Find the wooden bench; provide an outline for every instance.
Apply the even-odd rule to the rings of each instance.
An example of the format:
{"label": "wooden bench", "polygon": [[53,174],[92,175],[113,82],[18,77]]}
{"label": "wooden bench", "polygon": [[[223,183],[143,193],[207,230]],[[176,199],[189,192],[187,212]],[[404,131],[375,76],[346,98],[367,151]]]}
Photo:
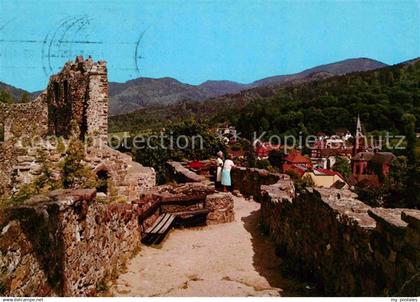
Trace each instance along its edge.
{"label": "wooden bench", "polygon": [[172,214],[178,217],[187,216],[204,215],[209,213],[211,211],[208,209],[196,209],[198,210],[183,211],[171,213]]}
{"label": "wooden bench", "polygon": [[161,242],[165,235],[168,231],[174,221],[176,217],[175,215],[167,213],[160,215],[152,226],[145,231],[143,236],[142,241],[145,244],[157,244]]}
{"label": "wooden bench", "polygon": [[146,230],[143,234],[142,243],[149,245],[155,244],[159,244],[163,240],[165,236],[168,232],[171,227],[178,222],[177,226],[187,223],[193,219],[190,218],[199,217],[203,217],[203,221],[205,222],[205,216],[211,211],[208,209],[196,209],[198,210],[185,211],[170,213],[165,213],[160,215],[156,220],[153,225]]}

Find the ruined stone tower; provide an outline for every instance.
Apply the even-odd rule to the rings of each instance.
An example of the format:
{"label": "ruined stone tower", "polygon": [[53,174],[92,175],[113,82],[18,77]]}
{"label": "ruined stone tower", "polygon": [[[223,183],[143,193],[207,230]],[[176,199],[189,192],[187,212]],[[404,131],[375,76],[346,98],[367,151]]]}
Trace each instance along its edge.
{"label": "ruined stone tower", "polygon": [[[108,128],[108,87],[106,61],[95,62],[90,58],[85,60],[80,55],[75,61],[67,62],[59,73],[51,77],[47,89],[40,94],[37,99],[28,104],[18,104],[10,106],[0,104],[0,118],[3,122],[5,131],[4,135],[5,141],[16,138],[39,136],[43,137],[48,135],[68,138],[73,130],[77,130],[83,140],[86,136],[98,138],[106,144]],[[78,129],[73,129],[75,125]]]}
{"label": "ruined stone tower", "polygon": [[108,112],[108,87],[106,63],[102,61],[94,63],[91,58],[83,61],[83,57],[77,57],[75,62],[68,62],[60,73],[51,77],[47,90],[48,122],[48,134],[51,135],[68,137],[71,133],[71,122],[74,121],[78,127],[80,132],[80,138],[84,139],[86,135],[102,138],[106,143],[108,128],[107,118]]}
{"label": "ruined stone tower", "polygon": [[[80,55],[75,61],[67,62],[61,71],[51,77],[47,88],[32,103],[8,105],[0,103],[0,121],[4,126],[4,143],[0,143],[0,198],[8,197],[21,189],[23,185],[32,183],[40,174],[42,169],[41,162],[37,154],[37,148],[47,152],[49,164],[57,170],[57,179],[61,178],[60,161],[65,154],[45,144],[36,144],[50,136],[63,137],[65,142],[74,133],[82,140],[89,138],[83,165],[90,168],[100,178],[110,182],[113,193],[124,197],[129,201],[138,198],[141,192],[155,185],[155,173],[153,169],[145,167],[133,161],[131,156],[116,151],[107,146],[108,124],[108,89],[107,70],[105,61],[94,62],[90,57],[86,61]],[[107,195],[112,194],[107,188],[96,188]]]}

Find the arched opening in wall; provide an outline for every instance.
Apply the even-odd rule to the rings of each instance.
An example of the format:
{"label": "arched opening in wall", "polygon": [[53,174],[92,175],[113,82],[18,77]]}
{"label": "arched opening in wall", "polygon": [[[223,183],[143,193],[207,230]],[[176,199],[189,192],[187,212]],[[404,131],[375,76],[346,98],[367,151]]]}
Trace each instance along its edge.
{"label": "arched opening in wall", "polygon": [[58,82],[54,82],[54,95],[56,104],[59,103],[61,94],[60,91],[60,84]]}
{"label": "arched opening in wall", "polygon": [[5,140],[5,133],[4,124],[0,122],[0,143],[3,143]]}
{"label": "arched opening in wall", "polygon": [[107,171],[105,170],[101,170],[97,172],[97,176],[98,182],[97,189],[96,187],[98,194],[99,192],[107,194],[108,192],[108,187],[109,175]]}

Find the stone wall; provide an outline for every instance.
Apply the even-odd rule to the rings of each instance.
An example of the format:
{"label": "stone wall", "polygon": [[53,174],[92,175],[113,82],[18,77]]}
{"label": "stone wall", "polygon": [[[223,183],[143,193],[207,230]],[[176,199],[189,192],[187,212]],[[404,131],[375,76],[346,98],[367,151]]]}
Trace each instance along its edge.
{"label": "stone wall", "polygon": [[168,181],[174,181],[178,183],[197,182],[206,182],[207,180],[206,176],[199,175],[183,166],[183,164],[179,162],[173,161],[168,161],[166,164],[166,169],[167,171],[166,176]]}
{"label": "stone wall", "polygon": [[46,94],[42,93],[35,101],[29,103],[8,105],[0,103],[0,121],[4,126],[4,141],[6,142],[14,138],[32,138],[36,136],[44,136],[47,134],[48,130],[46,122],[48,119],[48,115],[46,99]]}
{"label": "stone wall", "polygon": [[301,277],[312,279],[327,295],[338,296],[385,296],[389,295],[410,296],[418,296],[420,285],[420,210],[373,208],[356,199],[357,195],[348,190],[310,188],[296,195],[292,180],[286,175],[271,173],[265,170],[242,168],[233,168],[232,173],[233,188],[246,196],[252,196],[261,202],[261,224],[276,243],[278,252],[286,260],[283,267],[286,271],[295,273]]}
{"label": "stone wall", "polygon": [[[233,189],[238,191],[247,198],[251,196],[257,201],[261,201],[261,186],[266,185],[270,185],[278,183],[282,183],[285,185],[290,185],[291,183],[290,177],[288,175],[276,173],[272,173],[266,170],[262,169],[252,168],[238,167],[234,167],[231,172],[232,182]],[[294,188],[292,183],[290,188],[292,196],[294,193]]]}
{"label": "stone wall", "polygon": [[[162,196],[162,207],[169,212],[175,212],[201,209],[203,205],[209,210],[206,219],[208,225],[231,222],[234,221],[235,216],[233,198],[230,194],[215,192],[214,183],[210,182],[209,179],[190,170],[185,167],[180,162],[170,161],[167,164],[167,178],[182,184],[177,186],[160,186],[160,191],[164,193]],[[174,198],[178,198],[181,202],[184,198],[184,203],[173,204]],[[170,200],[172,205],[165,205],[165,200]]]}
{"label": "stone wall", "polygon": [[119,269],[140,246],[140,230],[138,222],[138,217],[144,209],[137,204],[114,204],[108,205],[95,202],[95,190],[58,190],[45,195],[34,197],[21,206],[0,213],[0,283],[1,295],[12,296],[47,296],[51,295],[76,296],[83,296],[94,295],[101,283],[116,274]]}
{"label": "stone wall", "polygon": [[309,189],[292,199],[284,190],[279,190],[274,186],[263,186],[262,191],[261,221],[272,237],[278,247],[278,251],[287,261],[287,269],[307,278],[311,278],[327,295],[340,296],[418,296],[420,292],[420,211],[407,209],[394,209],[372,208],[357,199],[355,194],[347,190],[325,189]]}
{"label": "stone wall", "polygon": [[128,202],[139,198],[141,194],[150,190],[156,185],[156,174],[153,168],[145,167],[134,161],[130,155],[122,153],[106,146],[103,146],[99,148],[88,148],[85,160],[87,165],[91,166],[94,172],[105,171],[109,176],[116,191],[117,195],[125,197]]}
{"label": "stone wall", "polygon": [[159,206],[162,212],[168,213],[185,212],[198,210],[204,208],[206,198],[209,194],[213,194],[215,192],[214,187],[206,183],[201,183],[193,182],[191,183],[186,183],[174,185],[167,185],[157,186],[154,190],[154,196],[159,197]]}
{"label": "stone wall", "polygon": [[[154,187],[156,183],[156,174],[153,168],[145,167],[138,163],[133,161],[130,155],[122,153],[104,145],[97,146],[99,147],[91,146],[87,147],[85,153],[85,157],[82,164],[91,168],[95,173],[106,172],[109,178],[110,185],[114,192],[107,191],[108,195],[115,194],[126,199],[128,202],[139,198],[142,193],[147,191]],[[0,172],[0,184],[3,184],[3,190],[0,190],[0,197],[7,192],[18,191],[24,184],[28,184],[34,181],[41,173],[43,163],[39,155],[40,151],[44,152],[48,161],[49,166],[53,171],[55,179],[61,179],[61,166],[65,155],[56,145],[42,144],[31,146],[20,147],[16,145],[4,144],[0,149],[5,150],[0,155],[0,165],[3,169]],[[69,141],[63,140],[63,145],[68,145]]]}

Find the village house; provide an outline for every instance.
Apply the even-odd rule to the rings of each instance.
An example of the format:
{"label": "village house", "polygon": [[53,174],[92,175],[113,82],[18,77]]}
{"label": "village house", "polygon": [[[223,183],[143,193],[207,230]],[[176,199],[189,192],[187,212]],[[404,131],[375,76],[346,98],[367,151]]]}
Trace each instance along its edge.
{"label": "village house", "polygon": [[344,178],[341,174],[335,171],[328,169],[317,168],[310,171],[306,171],[303,175],[304,179],[306,177],[310,177],[316,187],[322,187],[329,188],[333,186],[339,188],[343,188],[348,187]]}
{"label": "village house", "polygon": [[379,185],[382,181],[389,173],[391,163],[396,157],[393,153],[389,152],[358,152],[352,159],[352,170],[351,183],[356,184],[361,182],[366,183],[370,185]]}
{"label": "village house", "polygon": [[310,159],[303,155],[298,151],[294,150],[288,154],[284,159],[284,161],[282,165],[282,169],[283,173],[285,173],[289,171],[291,171],[297,174],[302,177],[306,171],[311,170],[313,167],[312,163]]}
{"label": "village house", "polygon": [[396,158],[394,154],[390,152],[380,152],[375,146],[369,145],[366,138],[363,133],[360,119],[358,116],[356,129],[355,142],[353,149],[353,156],[351,161],[352,175],[350,178],[350,183],[354,185],[364,183],[364,184],[378,186],[389,173],[390,165],[392,161]]}
{"label": "village house", "polygon": [[329,169],[335,164],[337,156],[346,157],[350,160],[352,156],[353,152],[353,145],[347,140],[352,137],[352,136],[347,133],[340,135],[334,135],[330,137],[326,136],[318,136],[318,138],[313,145],[311,149],[311,160],[314,166],[325,169]]}
{"label": "village house", "polygon": [[282,167],[284,173],[290,171],[295,173],[303,178],[309,177],[313,182],[315,187],[322,187],[329,188],[333,186],[341,188],[347,186],[346,182],[343,176],[339,173],[330,169],[322,168],[315,167],[312,163],[310,159],[303,155],[298,151],[294,150],[285,157]]}

